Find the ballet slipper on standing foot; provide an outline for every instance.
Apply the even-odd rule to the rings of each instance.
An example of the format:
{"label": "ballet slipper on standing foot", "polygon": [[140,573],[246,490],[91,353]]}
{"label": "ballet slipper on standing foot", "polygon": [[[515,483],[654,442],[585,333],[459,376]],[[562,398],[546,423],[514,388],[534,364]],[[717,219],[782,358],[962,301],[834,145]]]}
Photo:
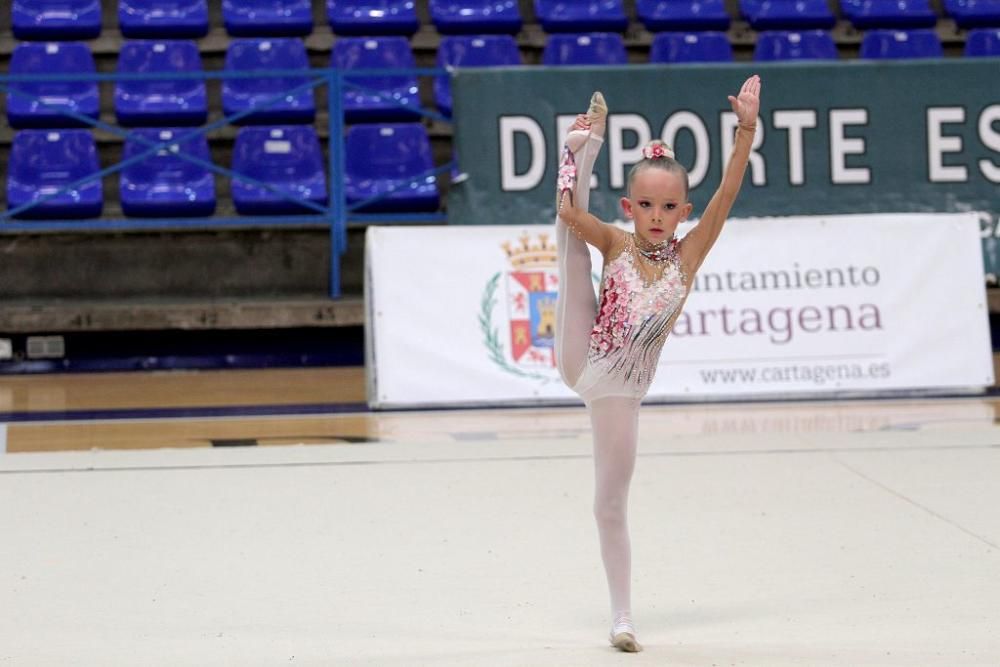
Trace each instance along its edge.
{"label": "ballet slipper on standing foot", "polygon": [[611,645],[623,652],[639,652],[643,650],[641,645],[631,633],[620,633],[611,637]]}
{"label": "ballet slipper on standing foot", "polygon": [[612,646],[624,652],[639,652],[643,650],[642,646],[636,639],[634,626],[628,618],[616,621],[609,636],[609,639]]}
{"label": "ballet slipper on standing foot", "polygon": [[621,633],[610,635],[610,641],[612,646],[623,652],[639,652],[643,650],[642,646],[637,640],[634,635],[628,632],[619,632]]}
{"label": "ballet slipper on standing foot", "polygon": [[588,112],[578,116],[566,140],[566,145],[574,152],[578,151],[590,136],[602,139],[605,131],[608,109],[602,94],[597,90],[592,96]]}

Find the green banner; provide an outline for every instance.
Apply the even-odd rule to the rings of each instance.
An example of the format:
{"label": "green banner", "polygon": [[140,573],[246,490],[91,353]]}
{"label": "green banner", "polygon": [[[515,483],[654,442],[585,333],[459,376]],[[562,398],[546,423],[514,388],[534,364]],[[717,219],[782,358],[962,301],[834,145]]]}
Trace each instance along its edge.
{"label": "green banner", "polygon": [[606,144],[596,166],[590,209],[607,222],[621,217],[619,199],[624,194],[626,173],[646,141],[659,137],[674,146],[678,159],[689,169],[696,218],[718,186],[730,150],[735,118],[727,100],[752,72],[762,76],[760,123],[743,190],[732,212],[733,217],[889,212],[934,212],[981,211],[987,273],[1000,272],[1000,58],[879,62],[865,61],[664,66],[651,65],[599,68],[525,68],[457,71],[453,82],[455,139],[460,170],[469,176],[451,187],[448,219],[457,224],[551,224],[554,214],[554,176],[563,134],[577,113],[586,111],[591,91],[602,90],[610,110]]}

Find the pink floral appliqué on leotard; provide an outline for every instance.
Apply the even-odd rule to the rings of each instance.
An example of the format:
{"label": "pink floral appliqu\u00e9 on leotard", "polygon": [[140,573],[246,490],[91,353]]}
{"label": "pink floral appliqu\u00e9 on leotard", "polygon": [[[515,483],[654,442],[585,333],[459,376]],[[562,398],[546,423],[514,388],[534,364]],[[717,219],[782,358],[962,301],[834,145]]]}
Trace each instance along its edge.
{"label": "pink floral appliqu\u00e9 on leotard", "polygon": [[599,306],[592,331],[588,357],[589,374],[596,372],[610,380],[614,376],[638,395],[644,394],[653,377],[660,350],[669,332],[668,327],[687,292],[685,281],[675,243],[671,249],[675,255],[667,263],[658,279],[647,283],[639,272],[633,236],[629,233],[623,251],[605,266],[601,287]]}
{"label": "pink floral appliqu\u00e9 on leotard", "polygon": [[562,158],[560,164],[557,180],[557,192],[561,195],[563,192],[568,190],[572,192],[575,188],[577,171],[574,154],[568,148],[564,146]]}

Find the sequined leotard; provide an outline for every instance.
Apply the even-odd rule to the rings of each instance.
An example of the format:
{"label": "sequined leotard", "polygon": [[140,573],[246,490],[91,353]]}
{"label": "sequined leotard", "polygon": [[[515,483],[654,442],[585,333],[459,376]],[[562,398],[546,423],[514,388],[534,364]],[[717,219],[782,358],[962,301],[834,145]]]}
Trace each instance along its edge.
{"label": "sequined leotard", "polygon": [[647,261],[636,251],[634,235],[627,232],[622,252],[605,263],[601,284],[598,310],[590,336],[590,342],[583,371],[572,389],[588,401],[605,396],[623,396],[638,398],[645,396],[653,379],[661,350],[687,291],[686,281],[680,262],[676,240],[671,242],[669,256],[662,266],[662,273],[653,280],[646,280],[638,263]]}
{"label": "sequined leotard", "polygon": [[[664,262],[654,262],[643,257],[636,248],[633,234],[627,233],[617,255],[606,257],[601,283],[599,304],[595,300],[592,284],[590,254],[585,242],[570,232],[566,223],[557,216],[556,224],[561,286],[557,310],[556,347],[557,363],[565,383],[588,403],[604,397],[623,397],[638,400],[645,396],[653,379],[660,352],[688,290],[679,255],[679,241],[671,241]],[[594,162],[604,140],[584,133],[570,133],[560,161],[557,192],[573,191],[578,206],[586,210],[589,200],[589,185]]]}

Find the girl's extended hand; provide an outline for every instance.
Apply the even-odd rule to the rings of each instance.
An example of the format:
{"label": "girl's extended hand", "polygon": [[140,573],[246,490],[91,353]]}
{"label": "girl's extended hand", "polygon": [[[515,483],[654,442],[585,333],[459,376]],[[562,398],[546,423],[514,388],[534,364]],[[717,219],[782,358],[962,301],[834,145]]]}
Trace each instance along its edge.
{"label": "girl's extended hand", "polygon": [[739,93],[738,97],[728,96],[733,112],[736,114],[741,125],[755,125],[759,109],[760,77],[757,75],[753,75],[745,81]]}

